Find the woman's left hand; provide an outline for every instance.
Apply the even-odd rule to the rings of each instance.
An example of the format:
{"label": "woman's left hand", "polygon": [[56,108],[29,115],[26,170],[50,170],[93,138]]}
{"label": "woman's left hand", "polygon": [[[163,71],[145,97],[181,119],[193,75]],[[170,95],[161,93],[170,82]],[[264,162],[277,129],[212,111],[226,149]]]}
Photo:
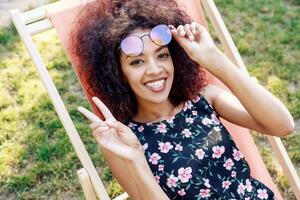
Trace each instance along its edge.
{"label": "woman's left hand", "polygon": [[176,29],[173,25],[169,25],[169,27],[172,33],[172,35],[175,39],[186,52],[191,59],[196,62],[200,64],[206,63],[205,60],[208,56],[206,55],[216,49],[216,47],[210,35],[205,27],[195,22],[190,23],[192,24],[179,25]]}

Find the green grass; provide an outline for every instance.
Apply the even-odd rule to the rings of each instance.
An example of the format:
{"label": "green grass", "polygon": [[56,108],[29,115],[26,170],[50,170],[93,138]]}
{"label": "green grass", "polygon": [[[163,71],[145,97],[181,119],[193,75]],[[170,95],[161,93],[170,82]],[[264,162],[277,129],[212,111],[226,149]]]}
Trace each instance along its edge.
{"label": "green grass", "polygon": [[[73,149],[49,98],[23,44],[20,40],[13,26],[0,28],[0,155],[0,199],[85,199],[77,178],[76,170],[80,169],[81,165]],[[257,77],[261,83],[284,102],[290,110],[295,119],[300,119],[300,37],[299,33],[300,27],[300,8],[299,1],[278,1],[249,0],[241,1],[219,0],[215,1],[228,28],[249,70],[250,74]],[[76,110],[78,105],[89,107],[74,73],[59,41],[54,31],[50,31],[34,37],[52,78],[62,97],[80,135],[111,197],[118,195],[122,190],[113,178],[94,140],[91,136],[86,121]],[[257,133],[252,133],[269,170],[285,199],[296,199],[292,193],[286,178],[281,170],[265,137]],[[298,172],[300,172],[300,132],[298,131],[282,139]]]}

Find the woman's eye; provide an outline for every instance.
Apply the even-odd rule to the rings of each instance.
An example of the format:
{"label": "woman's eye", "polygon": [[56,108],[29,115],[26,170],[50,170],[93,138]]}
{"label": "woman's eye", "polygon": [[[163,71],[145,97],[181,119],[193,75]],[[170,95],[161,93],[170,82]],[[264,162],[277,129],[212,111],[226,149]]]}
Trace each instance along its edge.
{"label": "woman's eye", "polygon": [[167,53],[162,53],[164,54],[160,54],[159,57],[160,58],[168,58],[169,56],[169,54]]}
{"label": "woman's eye", "polygon": [[130,65],[137,65],[143,62],[142,60],[135,60],[131,62]]}

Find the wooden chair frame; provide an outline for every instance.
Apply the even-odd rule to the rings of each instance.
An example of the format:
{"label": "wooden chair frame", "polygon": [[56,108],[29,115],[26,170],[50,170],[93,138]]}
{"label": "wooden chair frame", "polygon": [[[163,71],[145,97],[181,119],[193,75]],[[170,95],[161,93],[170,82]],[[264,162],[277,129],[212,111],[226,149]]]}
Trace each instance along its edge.
{"label": "wooden chair frame", "polygon": [[[60,119],[83,166],[83,168],[77,171],[78,176],[84,192],[86,199],[93,200],[98,198],[102,200],[108,200],[110,199],[85,148],[62,100],[49,74],[41,56],[32,39],[33,35],[40,33],[53,28],[53,24],[46,14],[52,9],[63,8],[72,4],[75,4],[83,0],[62,0],[57,2],[50,4],[28,11],[22,13],[16,9],[10,11],[11,18],[34,63],[36,68],[43,83],[48,92],[49,96]],[[209,18],[224,49],[225,53],[244,73],[248,73],[244,63],[215,5],[213,0],[201,0],[202,7]],[[300,199],[300,182],[295,169],[279,137],[267,136],[269,142],[279,162],[282,167],[284,172],[287,177],[291,187],[297,198]],[[113,200],[122,200],[128,198],[128,194],[124,193]]]}

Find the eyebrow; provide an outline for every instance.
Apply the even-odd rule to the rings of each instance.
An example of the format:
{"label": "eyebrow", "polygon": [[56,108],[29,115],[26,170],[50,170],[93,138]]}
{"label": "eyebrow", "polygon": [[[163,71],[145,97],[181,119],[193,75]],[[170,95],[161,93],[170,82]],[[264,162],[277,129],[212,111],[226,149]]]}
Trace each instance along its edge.
{"label": "eyebrow", "polygon": [[[162,46],[158,47],[155,51],[155,53],[156,53],[165,48],[167,48],[167,46]],[[134,57],[128,56],[126,54],[126,61],[128,58],[132,58]],[[143,52],[138,56],[135,57],[138,57],[144,55]]]}

